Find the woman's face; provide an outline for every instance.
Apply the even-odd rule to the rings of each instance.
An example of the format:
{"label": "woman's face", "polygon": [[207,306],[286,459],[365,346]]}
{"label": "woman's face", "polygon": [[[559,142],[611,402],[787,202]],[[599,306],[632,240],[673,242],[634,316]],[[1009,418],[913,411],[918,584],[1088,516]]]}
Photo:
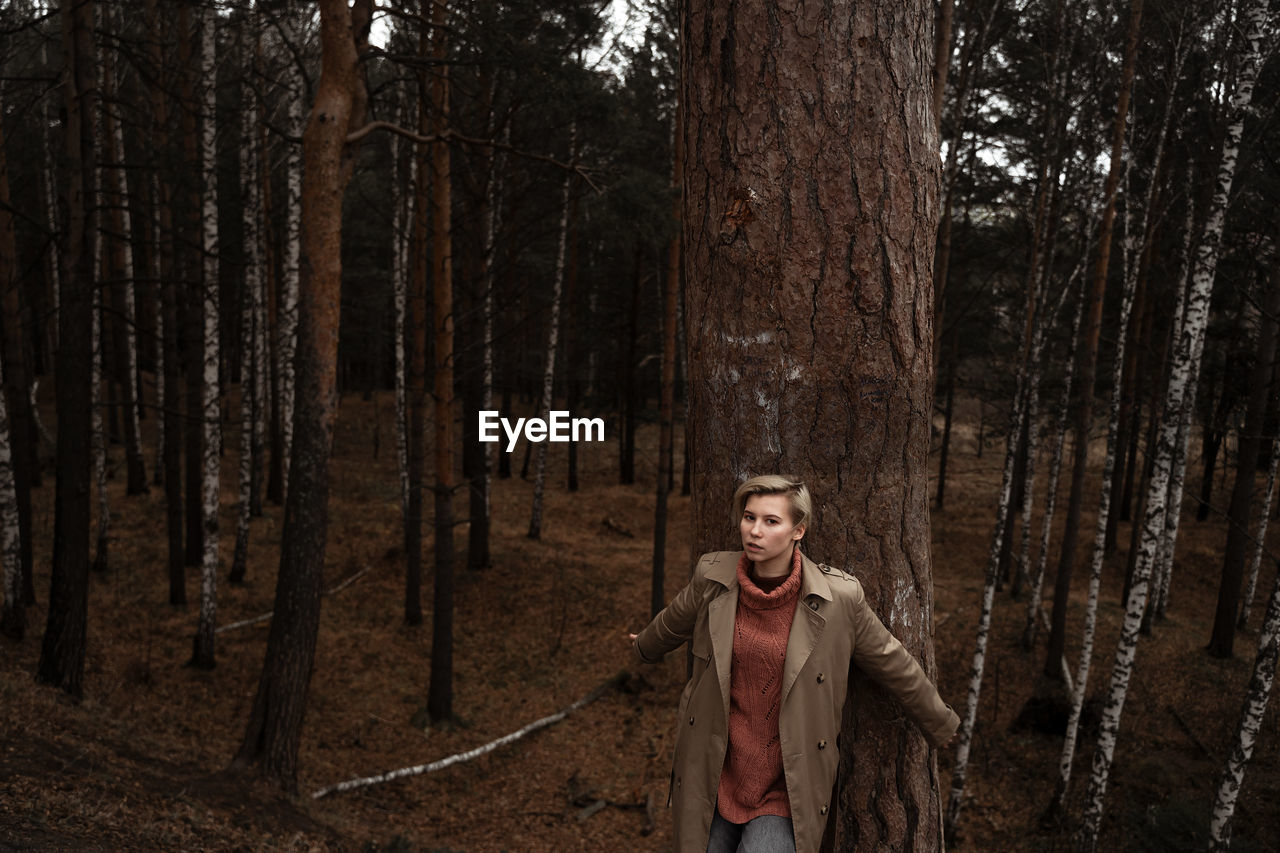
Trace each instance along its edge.
{"label": "woman's face", "polygon": [[745,503],[740,529],[743,548],[749,560],[758,564],[768,564],[775,566],[790,559],[792,545],[803,537],[805,529],[792,521],[790,503],[786,495],[779,494],[751,495]]}

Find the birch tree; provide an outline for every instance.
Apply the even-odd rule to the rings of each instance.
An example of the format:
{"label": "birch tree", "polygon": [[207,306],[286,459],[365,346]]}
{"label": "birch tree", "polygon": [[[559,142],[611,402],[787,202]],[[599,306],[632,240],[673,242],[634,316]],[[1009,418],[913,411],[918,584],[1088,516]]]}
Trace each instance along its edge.
{"label": "birch tree", "polygon": [[[285,235],[283,256],[282,293],[279,315],[277,348],[278,352],[279,391],[276,403],[279,408],[280,453],[277,461],[273,460],[272,480],[269,484],[270,497],[278,503],[284,503],[288,488],[294,425],[295,377],[301,242],[300,237],[302,178],[302,152],[296,143],[286,146],[286,166]],[[301,137],[303,132],[303,101],[305,89],[302,72],[298,65],[300,54],[297,50],[299,32],[298,13],[293,0],[286,0],[282,14],[281,36],[295,52],[286,64],[287,129],[292,140]],[[271,482],[278,485],[278,491],[272,491]]]}
{"label": "birch tree", "polygon": [[1233,741],[1231,753],[1217,788],[1210,824],[1210,851],[1226,851],[1230,844],[1231,820],[1243,781],[1246,766],[1251,757],[1259,733],[1275,676],[1280,649],[1280,572],[1278,572],[1270,596],[1260,633],[1259,644],[1239,723]]}
{"label": "birch tree", "polygon": [[[1269,522],[1276,489],[1277,470],[1280,465],[1280,434],[1273,440],[1270,451],[1270,461],[1264,499],[1258,509],[1255,525],[1255,545],[1236,628],[1242,631],[1246,629],[1255,592]],[[1273,375],[1272,383],[1278,381]]]}
{"label": "birch tree", "polygon": [[[559,228],[559,238],[552,289],[540,402],[538,411],[544,419],[549,419],[552,405],[557,351],[560,328],[561,298],[565,268],[565,256],[569,223],[572,172],[566,174],[563,182],[561,218]],[[548,442],[539,442],[536,454],[536,468],[531,518],[527,536],[531,539],[540,539],[541,534],[546,461]],[[576,123],[571,129],[570,151],[572,160],[576,158]]]}
{"label": "birch tree", "polygon": [[1184,330],[1181,334],[1165,400],[1166,421],[1162,426],[1144,515],[1141,548],[1128,601],[1109,688],[1103,711],[1080,833],[1081,848],[1092,851],[1096,849],[1104,799],[1118,733],[1120,719],[1134,663],[1139,629],[1146,604],[1151,567],[1166,511],[1175,513],[1178,507],[1166,507],[1166,493],[1178,418],[1185,396],[1195,393],[1187,381],[1200,363],[1227,203],[1236,166],[1245,115],[1261,63],[1261,44],[1267,20],[1268,4],[1265,0],[1254,0],[1240,9],[1244,32],[1239,44],[1238,75],[1216,178],[1215,191],[1202,239],[1197,250],[1191,289],[1186,305]]}
{"label": "birch tree", "polygon": [[203,306],[202,342],[203,366],[202,388],[203,438],[202,489],[203,545],[201,567],[201,605],[199,623],[194,640],[192,664],[202,668],[211,668],[215,665],[214,644],[217,610],[217,577],[219,546],[219,529],[221,424],[219,376],[220,351],[219,322],[217,171],[216,124],[216,11],[211,7],[205,10],[201,26],[201,80],[203,85],[201,139],[202,184],[201,239],[203,259],[202,292]]}
{"label": "birch tree", "polygon": [[[239,469],[239,496],[235,545],[229,580],[233,583],[242,582],[246,574],[254,476],[256,427],[262,402],[261,386],[258,382],[259,350],[257,345],[259,326],[257,321],[258,295],[262,286],[258,224],[260,216],[257,111],[255,107],[252,87],[247,83],[252,61],[245,45],[245,80],[242,84],[240,156],[244,255],[244,273],[241,297],[241,394],[240,403],[241,425]],[[244,25],[245,33],[256,30],[256,19],[250,9]]]}

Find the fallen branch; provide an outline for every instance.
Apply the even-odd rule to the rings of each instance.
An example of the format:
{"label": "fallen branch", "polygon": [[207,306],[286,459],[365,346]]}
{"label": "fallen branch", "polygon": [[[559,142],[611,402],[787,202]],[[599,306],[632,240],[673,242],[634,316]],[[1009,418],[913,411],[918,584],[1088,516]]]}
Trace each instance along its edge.
{"label": "fallen branch", "polygon": [[607,691],[617,687],[629,680],[630,673],[623,671],[598,686],[584,697],[559,712],[537,720],[514,732],[482,746],[429,763],[395,770],[380,775],[349,780],[313,792],[311,796],[315,800],[332,794],[412,776],[425,774],[474,759],[520,739],[540,729],[550,726],[599,698]]}
{"label": "fallen branch", "polygon": [[[234,629],[253,625],[268,621],[272,618],[274,611],[268,612],[251,618],[220,626],[215,629],[215,635]],[[345,589],[369,571],[368,567],[352,575],[336,586],[323,592],[322,595],[330,595]]]}

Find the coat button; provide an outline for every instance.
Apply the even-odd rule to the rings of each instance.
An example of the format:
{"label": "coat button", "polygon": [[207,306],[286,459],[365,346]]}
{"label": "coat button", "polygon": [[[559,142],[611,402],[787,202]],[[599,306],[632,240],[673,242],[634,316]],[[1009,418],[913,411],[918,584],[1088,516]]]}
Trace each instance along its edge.
{"label": "coat button", "polygon": [[823,683],[825,679],[825,675],[823,673],[819,673],[816,678],[817,683]]}
{"label": "coat button", "polygon": [[826,748],[827,742],[824,738],[818,742],[818,749],[821,750]]}
{"label": "coat button", "polygon": [[694,725],[695,721],[695,717],[691,716],[689,719],[689,723],[691,726]]}
{"label": "coat button", "polygon": [[817,611],[819,606],[817,601],[810,601],[809,604],[810,610]]}
{"label": "coat button", "polygon": [[820,814],[825,815],[827,814],[829,809],[828,805],[823,804],[825,805],[820,808]]}

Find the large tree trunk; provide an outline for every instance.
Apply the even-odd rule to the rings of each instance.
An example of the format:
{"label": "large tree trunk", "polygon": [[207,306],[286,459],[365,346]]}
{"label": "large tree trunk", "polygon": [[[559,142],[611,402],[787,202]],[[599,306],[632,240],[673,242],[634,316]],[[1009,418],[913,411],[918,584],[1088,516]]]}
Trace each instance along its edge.
{"label": "large tree trunk", "polygon": [[349,10],[346,0],[320,0],[322,69],[315,91],[315,101],[303,140],[305,164],[302,221],[302,277],[299,308],[297,424],[291,465],[274,610],[262,673],[245,735],[232,767],[258,766],[263,774],[287,791],[296,791],[297,753],[318,634],[326,536],[330,454],[337,411],[337,347],[340,311],[342,198],[355,161],[345,137],[363,118],[366,96],[358,62],[368,36],[372,0],[360,0]]}
{"label": "large tree trunk", "polygon": [[[1185,322],[1166,395],[1165,418],[1147,497],[1140,557],[1128,601],[1108,694],[1103,710],[1081,829],[1082,846],[1089,851],[1095,849],[1121,715],[1135,659],[1138,634],[1147,601],[1148,584],[1158,538],[1164,526],[1167,492],[1179,414],[1186,396],[1195,392],[1190,383],[1201,359],[1226,209],[1236,164],[1245,116],[1261,62],[1261,43],[1267,17],[1267,0],[1256,0],[1243,9],[1240,19],[1244,24],[1237,86],[1231,100],[1231,111],[1215,181],[1215,194],[1197,254],[1192,289],[1186,303]],[[1167,512],[1177,512],[1177,506],[1169,506]]]}
{"label": "large tree trunk", "polygon": [[88,598],[90,491],[90,420],[91,314],[95,285],[93,268],[96,216],[93,210],[95,161],[92,134],[96,92],[93,40],[94,2],[87,0],[78,4],[64,4],[60,10],[66,60],[64,78],[69,227],[66,243],[66,272],[59,314],[59,347],[56,360],[58,425],[55,511],[51,585],[46,628],[36,677],[39,682],[55,685],[77,698],[82,694]]}
{"label": "large tree trunk", "polygon": [[[789,9],[754,0],[733,5],[687,3],[682,30],[682,101],[685,111],[684,243],[688,306],[691,447],[694,485],[694,547],[722,548],[737,537],[725,510],[738,480],[760,472],[787,471],[809,482],[820,503],[809,552],[858,576],[884,622],[932,673],[928,471],[933,330],[931,284],[940,181],[936,129],[931,110],[931,3],[883,1],[834,10],[816,5]],[[855,677],[840,743],[842,768],[833,840],[840,850],[937,849],[942,805],[935,761],[918,730],[898,724],[883,691]]]}
{"label": "large tree trunk", "polygon": [[1067,610],[1084,496],[1084,481],[1088,464],[1089,437],[1093,422],[1093,406],[1103,302],[1108,274],[1117,189],[1124,164],[1123,156],[1128,110],[1137,55],[1143,0],[1131,0],[1129,24],[1111,144],[1110,163],[1104,191],[1104,208],[1098,242],[1098,254],[1085,322],[1083,356],[1080,368],[1080,398],[1076,409],[1074,465],[1055,588],[1051,630],[1047,646],[1044,674],[1050,679],[1063,679],[1062,661],[1065,648]]}
{"label": "large tree trunk", "polygon": [[1270,393],[1277,342],[1277,318],[1280,314],[1280,261],[1270,276],[1269,289],[1261,315],[1255,365],[1251,379],[1245,420],[1238,447],[1236,476],[1228,516],[1228,530],[1214,620],[1207,651],[1214,657],[1227,658],[1232,656],[1234,636],[1239,613],[1247,549],[1252,538],[1249,525],[1255,478]]}

